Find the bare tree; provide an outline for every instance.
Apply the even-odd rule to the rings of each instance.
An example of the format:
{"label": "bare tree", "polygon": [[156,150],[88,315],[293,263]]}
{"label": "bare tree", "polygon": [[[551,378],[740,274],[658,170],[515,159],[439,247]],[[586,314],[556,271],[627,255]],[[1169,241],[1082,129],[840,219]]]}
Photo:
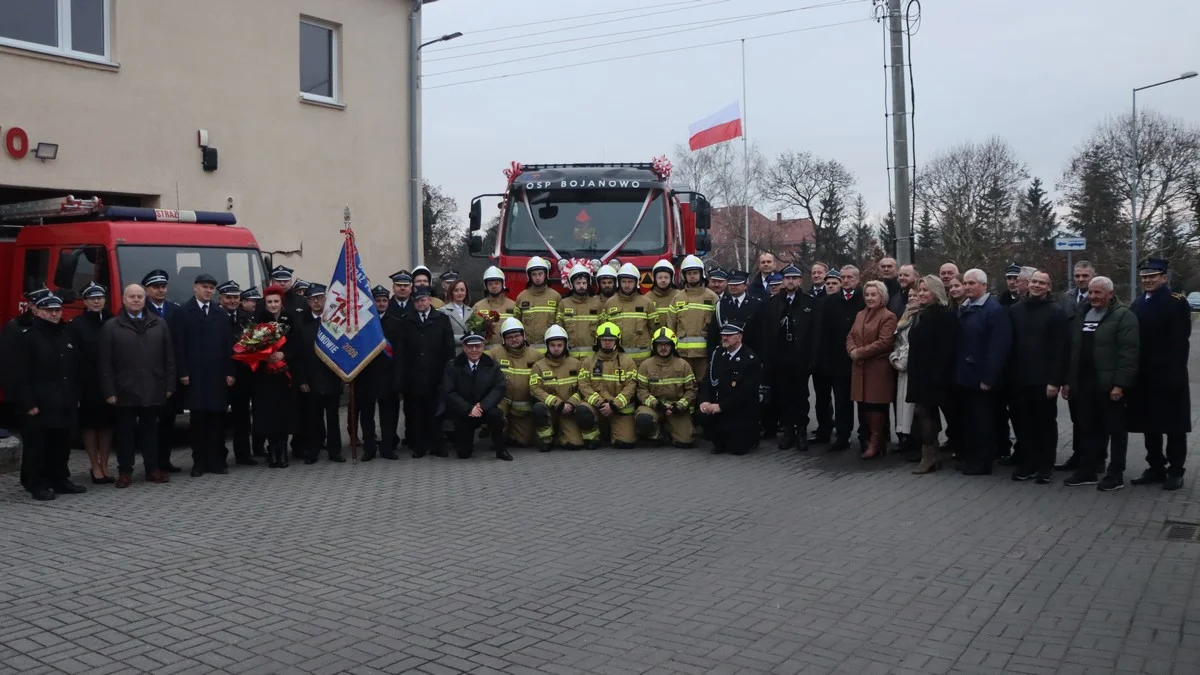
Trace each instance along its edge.
{"label": "bare tree", "polygon": [[993,137],[980,144],[968,142],[936,155],[919,172],[918,192],[920,201],[928,207],[933,224],[944,247],[944,258],[991,269],[1010,256],[1015,226],[1011,217],[1018,189],[1028,176],[1026,168],[1006,141]]}
{"label": "bare tree", "polygon": [[[677,145],[674,152],[674,179],[707,196],[714,207],[755,207],[762,198],[761,185],[767,162],[755,144],[751,144],[745,154],[739,144],[726,142],[704,148],[694,152],[682,145]],[[745,238],[742,215],[734,216],[714,218],[713,229],[713,249],[708,256],[725,264],[731,264],[744,256]],[[759,226],[751,229],[751,249],[760,249],[769,244],[769,233]]]}
{"label": "bare tree", "polygon": [[782,152],[766,171],[763,181],[763,196],[782,210],[799,213],[813,221],[817,255],[841,248],[844,244],[844,233],[840,219],[844,196],[850,194],[855,182],[855,176],[839,161],[820,158],[807,151]]}

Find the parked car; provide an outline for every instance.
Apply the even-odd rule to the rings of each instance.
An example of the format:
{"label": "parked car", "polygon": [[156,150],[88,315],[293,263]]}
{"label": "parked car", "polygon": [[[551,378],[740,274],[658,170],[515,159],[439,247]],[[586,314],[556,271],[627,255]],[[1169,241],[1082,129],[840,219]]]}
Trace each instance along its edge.
{"label": "parked car", "polygon": [[1187,297],[1187,301],[1192,311],[1200,311],[1200,291],[1190,293]]}

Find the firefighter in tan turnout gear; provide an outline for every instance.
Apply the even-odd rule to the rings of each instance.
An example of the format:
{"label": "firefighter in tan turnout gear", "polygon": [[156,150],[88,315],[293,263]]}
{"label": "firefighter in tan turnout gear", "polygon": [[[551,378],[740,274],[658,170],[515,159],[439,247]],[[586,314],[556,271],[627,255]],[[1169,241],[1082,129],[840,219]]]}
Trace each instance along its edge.
{"label": "firefighter in tan turnout gear", "polygon": [[495,312],[499,317],[498,321],[492,327],[492,332],[488,342],[489,345],[498,345],[502,343],[502,339],[499,326],[503,321],[514,316],[515,302],[505,294],[505,278],[503,273],[497,266],[491,266],[484,272],[483,277],[486,293],[486,297],[478,301],[471,310],[475,312]]}
{"label": "firefighter in tan turnout gear", "polygon": [[672,328],[672,320],[673,302],[678,290],[674,286],[675,270],[672,264],[666,259],[657,261],[652,270],[653,286],[645,296],[650,306],[650,315],[651,331],[664,327]]}
{"label": "firefighter in tan turnout gear", "polygon": [[652,332],[650,316],[651,308],[646,296],[641,293],[638,286],[640,277],[637,267],[630,263],[624,263],[618,272],[618,291],[605,304],[605,320],[619,326],[624,351],[635,363],[639,363],[649,356],[650,337]]}
{"label": "firefighter in tan turnout gear", "polygon": [[633,416],[637,382],[637,370],[633,361],[623,350],[621,343],[622,329],[614,323],[606,322],[597,327],[594,353],[584,361],[580,368],[579,381],[580,394],[587,404],[596,410],[601,427],[608,429],[613,446],[617,448],[633,448],[636,439]]}
{"label": "firefighter in tan turnout gear", "polygon": [[571,294],[561,299],[556,323],[565,329],[568,339],[569,354],[579,359],[585,358],[591,354],[594,341],[595,329],[601,319],[603,311],[601,299],[591,294],[591,273],[587,267],[577,264],[569,272],[569,282],[571,286]]}
{"label": "firefighter in tan turnout gear", "polygon": [[517,318],[508,318],[502,324],[500,330],[504,344],[493,347],[487,354],[498,363],[506,379],[505,396],[498,409],[505,415],[508,440],[525,447],[534,445],[535,438],[532,414],[533,401],[530,391],[530,378],[533,366],[542,356],[527,343],[525,328]]}
{"label": "firefighter in tan turnout gear", "polygon": [[537,448],[543,452],[549,451],[555,443],[566,450],[580,450],[585,444],[577,419],[584,419],[594,439],[598,436],[594,410],[585,404],[579,392],[578,379],[581,361],[567,353],[568,332],[558,325],[553,325],[547,331],[544,338],[547,348],[547,355],[534,364],[530,380],[530,390],[535,401],[533,405],[533,418],[536,426]]}
{"label": "firefighter in tan turnout gear", "polygon": [[708,358],[707,339],[710,324],[714,319],[715,309],[719,301],[717,294],[705,286],[704,265],[696,255],[687,255],[680,266],[685,286],[675,294],[672,316],[672,328],[676,335],[678,353],[691,365],[696,381],[701,381],[706,371]]}
{"label": "firefighter in tan turnout gear", "polygon": [[[555,322],[561,295],[548,286],[549,262],[538,256],[534,256],[527,262],[526,271],[529,286],[516,297],[514,316],[521,321],[527,331],[537,339],[541,339],[547,329]],[[532,345],[542,356],[545,352],[545,344],[537,343]]]}
{"label": "firefighter in tan turnout gear", "polygon": [[659,442],[664,441],[662,430],[664,424],[668,427],[671,441],[676,448],[694,448],[693,436],[694,430],[691,416],[695,406],[697,391],[697,382],[691,366],[676,352],[676,338],[674,332],[667,328],[659,328],[653,336],[652,345],[654,354],[639,366],[637,395],[642,404],[636,411],[635,424],[638,437],[644,440]]}

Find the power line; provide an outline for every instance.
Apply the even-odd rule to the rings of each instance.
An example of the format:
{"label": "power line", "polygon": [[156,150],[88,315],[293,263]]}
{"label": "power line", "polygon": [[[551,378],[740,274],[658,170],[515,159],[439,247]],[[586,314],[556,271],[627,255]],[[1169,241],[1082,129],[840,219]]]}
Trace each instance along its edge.
{"label": "power line", "polygon": [[[437,52],[469,48],[481,45],[502,42],[506,42],[527,37],[536,37],[551,33],[566,31],[619,22],[702,8],[730,2],[732,0],[706,0],[704,4],[687,7],[659,10],[634,16],[590,22],[584,24],[538,31],[477,42],[431,49],[430,52]],[[553,21],[536,22],[528,25],[539,25]]]}
{"label": "power line", "polygon": [[[512,24],[470,31],[472,35],[477,34],[538,25],[538,26],[566,21],[591,18],[645,10],[644,6],[596,13],[536,21],[517,24]],[[703,0],[678,0],[673,2],[659,4],[657,8],[694,4]],[[730,0],[719,0],[724,3]]]}
{"label": "power line", "polygon": [[841,26],[874,20],[869,18],[864,18],[757,35],[693,45],[677,47],[635,54],[618,56],[578,63],[566,64],[533,70],[524,71],[424,87],[425,90],[437,89],[534,74],[615,61],[632,59],[727,44],[736,43],[745,40],[761,39],[821,29]]}
{"label": "power line", "polygon": [[[509,51],[515,51],[581,41],[635,34],[676,28],[702,26],[702,28],[713,27],[744,20],[749,20],[813,9],[833,7],[868,1],[866,0],[832,0],[823,3],[796,8],[751,14],[715,18],[669,25],[620,31],[604,34],[581,36],[527,45],[520,45],[431,59],[423,59],[427,64],[440,61],[460,59]],[[650,35],[640,39],[652,38],[659,35]],[[661,33],[661,35],[668,35],[672,33]],[[563,52],[551,52],[554,54]],[[707,26],[702,24],[712,24]]]}

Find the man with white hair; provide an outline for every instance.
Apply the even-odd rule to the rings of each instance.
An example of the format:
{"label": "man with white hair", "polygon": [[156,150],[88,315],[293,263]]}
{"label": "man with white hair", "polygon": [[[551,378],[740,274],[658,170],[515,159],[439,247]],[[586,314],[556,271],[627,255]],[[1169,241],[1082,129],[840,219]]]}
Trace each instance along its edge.
{"label": "man with white hair", "polygon": [[[1103,492],[1123,489],[1128,436],[1125,393],[1136,384],[1140,344],[1137,316],[1115,298],[1112,281],[1100,275],[1089,282],[1089,309],[1076,315],[1070,327],[1071,339],[1067,384],[1062,391],[1064,398],[1076,398],[1079,424],[1085,435],[1081,448],[1080,468],[1063,482],[1068,486],[1096,485]],[[1110,446],[1110,458],[1106,477],[1097,481],[1099,463],[1105,444]]]}
{"label": "man with white hair", "polygon": [[1003,378],[1012,338],[1009,314],[987,290],[987,274],[979,269],[970,269],[964,275],[965,298],[959,309],[959,352],[956,358],[955,383],[959,390],[961,427],[964,433],[964,444],[960,452],[966,453],[966,462],[962,469],[964,475],[991,475],[995,451],[995,416],[998,405],[996,395]]}

